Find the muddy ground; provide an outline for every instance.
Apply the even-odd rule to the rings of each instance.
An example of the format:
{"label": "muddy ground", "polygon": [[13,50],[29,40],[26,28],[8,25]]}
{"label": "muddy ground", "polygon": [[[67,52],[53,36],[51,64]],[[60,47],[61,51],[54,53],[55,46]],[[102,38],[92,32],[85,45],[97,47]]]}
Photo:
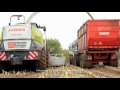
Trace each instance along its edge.
{"label": "muddy ground", "polygon": [[0,78],[120,78],[120,67],[112,67],[108,66],[102,67],[94,66],[93,68],[89,69],[85,69],[71,65],[66,65],[68,66],[55,67],[51,67],[44,71],[39,71],[35,72],[31,71],[23,71],[25,70],[21,71],[2,71],[1,75],[0,73]]}

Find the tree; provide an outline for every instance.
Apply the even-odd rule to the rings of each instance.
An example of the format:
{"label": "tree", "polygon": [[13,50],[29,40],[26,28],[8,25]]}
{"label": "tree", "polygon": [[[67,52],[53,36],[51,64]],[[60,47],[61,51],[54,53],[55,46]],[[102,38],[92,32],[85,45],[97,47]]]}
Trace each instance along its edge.
{"label": "tree", "polygon": [[59,54],[62,50],[60,42],[56,39],[47,39],[47,44],[48,52],[51,54]]}

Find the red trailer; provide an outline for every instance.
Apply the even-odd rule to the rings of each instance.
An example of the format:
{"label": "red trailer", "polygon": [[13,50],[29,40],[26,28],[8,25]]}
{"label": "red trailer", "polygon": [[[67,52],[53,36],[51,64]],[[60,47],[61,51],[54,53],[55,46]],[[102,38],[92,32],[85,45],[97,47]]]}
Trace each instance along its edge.
{"label": "red trailer", "polygon": [[101,62],[104,64],[110,65],[111,66],[118,67],[118,56],[120,40],[119,41],[120,33],[120,20],[88,20],[78,31],[78,52],[80,56],[80,66],[84,68],[89,68],[94,64],[99,64]]}

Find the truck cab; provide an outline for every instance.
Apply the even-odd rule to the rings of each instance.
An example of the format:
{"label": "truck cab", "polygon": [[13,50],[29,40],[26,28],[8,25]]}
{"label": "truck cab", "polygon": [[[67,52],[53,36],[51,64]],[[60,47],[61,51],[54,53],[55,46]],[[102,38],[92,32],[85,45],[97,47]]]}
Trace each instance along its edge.
{"label": "truck cab", "polygon": [[77,63],[76,62],[78,59],[78,43],[76,39],[74,42],[69,45],[69,56],[70,64],[76,65]]}

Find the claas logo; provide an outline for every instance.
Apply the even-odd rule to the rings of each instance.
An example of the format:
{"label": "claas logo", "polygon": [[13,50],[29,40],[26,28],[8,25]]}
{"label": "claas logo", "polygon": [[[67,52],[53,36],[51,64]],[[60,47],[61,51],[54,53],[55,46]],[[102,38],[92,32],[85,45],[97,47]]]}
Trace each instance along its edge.
{"label": "claas logo", "polygon": [[25,31],[25,28],[11,28],[7,30],[10,32],[15,32],[13,31],[17,32],[21,31]]}

